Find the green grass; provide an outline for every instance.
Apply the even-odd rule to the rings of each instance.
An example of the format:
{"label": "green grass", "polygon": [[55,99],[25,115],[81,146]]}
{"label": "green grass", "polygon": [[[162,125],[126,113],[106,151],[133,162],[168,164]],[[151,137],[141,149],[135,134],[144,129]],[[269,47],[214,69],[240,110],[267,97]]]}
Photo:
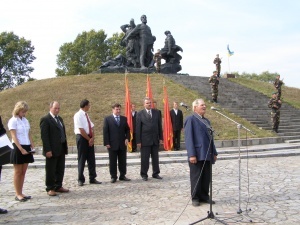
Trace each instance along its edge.
{"label": "green grass", "polygon": [[[103,118],[111,113],[111,105],[117,102],[124,106],[125,99],[124,74],[89,74],[91,75],[73,76],[68,76],[27,82],[20,86],[0,92],[1,107],[0,112],[4,124],[7,129],[7,123],[16,102],[22,100],[28,103],[30,108],[26,115],[30,122],[32,135],[36,146],[40,146],[41,144],[39,125],[40,118],[49,112],[49,103],[54,100],[59,101],[61,105],[60,114],[64,120],[66,127],[67,136],[69,145],[75,145],[75,136],[73,130],[73,116],[79,109],[79,104],[82,99],[87,98],[91,103],[91,109],[89,114],[95,125],[96,145],[103,145],[102,134]],[[150,74],[151,82],[154,100],[157,100],[158,108],[163,111],[163,83],[165,82],[168,93],[170,110],[174,101],[182,101],[191,104],[194,99],[204,97],[158,74]],[[214,111],[210,110],[212,104],[207,101],[207,111],[206,115],[211,121],[214,128],[220,135],[215,138],[224,140],[231,139],[237,139],[237,130],[236,125]],[[143,101],[146,91],[146,74],[128,74],[129,88],[132,102],[135,103],[138,110],[143,109]],[[255,138],[276,136],[272,133],[261,129],[245,120],[225,111],[226,115],[242,124],[256,133],[256,136],[248,135]],[[192,113],[183,109],[184,118]],[[246,137],[243,129],[240,137]],[[124,114],[124,107],[122,107],[122,114]]]}
{"label": "green grass", "polygon": [[[229,79],[233,82],[240,84],[254,90],[263,94],[271,98],[272,92],[273,92],[277,89],[275,89],[273,84],[250,79],[240,78]],[[300,109],[300,102],[299,98],[300,94],[300,89],[289,87],[283,85],[282,88],[282,101],[287,103],[295,107],[296,108]]]}

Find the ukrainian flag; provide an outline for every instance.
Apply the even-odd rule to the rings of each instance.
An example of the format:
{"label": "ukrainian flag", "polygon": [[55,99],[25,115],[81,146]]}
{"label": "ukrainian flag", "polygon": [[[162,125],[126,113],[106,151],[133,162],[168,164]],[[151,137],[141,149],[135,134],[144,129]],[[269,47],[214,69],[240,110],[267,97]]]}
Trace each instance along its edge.
{"label": "ukrainian flag", "polygon": [[229,43],[227,46],[228,54],[228,56],[231,56],[235,53],[232,51],[230,51],[229,47]]}

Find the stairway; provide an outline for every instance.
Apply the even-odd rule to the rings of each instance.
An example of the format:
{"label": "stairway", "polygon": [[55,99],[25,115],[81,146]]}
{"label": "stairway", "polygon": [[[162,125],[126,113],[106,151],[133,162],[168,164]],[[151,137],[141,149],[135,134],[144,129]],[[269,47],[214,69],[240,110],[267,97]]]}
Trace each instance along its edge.
{"label": "stairway", "polygon": [[[241,117],[262,128],[262,129],[271,130],[272,126],[270,114],[271,111],[268,107],[268,102],[270,97],[264,95],[251,89],[230,81],[229,79],[220,79],[218,101],[219,106]],[[300,110],[293,107],[283,102],[281,109],[281,114],[278,137],[279,135],[284,141],[292,143],[296,142],[300,142]],[[194,90],[209,100],[211,100],[211,90],[210,85],[208,82],[208,77],[191,76],[181,75],[173,75],[169,74],[164,76],[192,90]]]}

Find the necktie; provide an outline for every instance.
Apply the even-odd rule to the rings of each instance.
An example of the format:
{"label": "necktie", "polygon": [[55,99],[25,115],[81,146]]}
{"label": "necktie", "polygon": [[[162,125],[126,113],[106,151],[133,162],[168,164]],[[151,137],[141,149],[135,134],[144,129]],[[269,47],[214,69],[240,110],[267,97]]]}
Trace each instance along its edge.
{"label": "necktie", "polygon": [[61,136],[61,143],[64,143],[66,140],[66,138],[64,130],[62,125],[59,119],[58,120],[58,116],[55,116],[56,121],[58,124],[60,130]]}
{"label": "necktie", "polygon": [[147,112],[150,118],[152,118],[151,111],[149,110],[147,110]]}
{"label": "necktie", "polygon": [[93,134],[91,124],[87,113],[85,113],[88,124],[89,132],[88,136],[91,138],[92,136],[93,138]]}
{"label": "necktie", "polygon": [[120,124],[120,117],[118,116],[116,116],[116,120],[118,127]]}

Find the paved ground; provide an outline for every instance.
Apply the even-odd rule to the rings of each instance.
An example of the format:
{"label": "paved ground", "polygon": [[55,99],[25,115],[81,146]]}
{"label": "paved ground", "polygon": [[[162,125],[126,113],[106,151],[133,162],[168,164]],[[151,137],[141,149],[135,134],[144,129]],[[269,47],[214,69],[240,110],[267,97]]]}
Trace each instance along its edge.
{"label": "paved ground", "polygon": [[[163,180],[150,179],[146,182],[141,180],[139,176],[139,166],[128,166],[128,176],[133,180],[129,182],[118,182],[111,185],[107,167],[97,167],[98,180],[102,181],[102,185],[93,185],[87,184],[78,188],[76,178],[77,173],[76,168],[66,168],[64,187],[72,189],[70,193],[60,195],[56,197],[48,197],[44,189],[44,170],[31,168],[27,172],[25,180],[24,193],[34,197],[27,202],[23,203],[14,200],[14,190],[12,182],[13,169],[5,168],[2,172],[2,180],[0,184],[0,207],[8,209],[9,213],[5,215],[0,215],[0,224],[83,224],[124,225],[187,225],[207,216],[209,205],[204,204],[199,207],[193,207],[190,201],[189,170],[186,163],[161,164],[161,174]],[[238,160],[221,160],[214,166],[213,177],[213,197],[216,203],[213,207],[213,211],[216,217],[230,224],[242,224],[247,223],[251,220],[256,224],[300,224],[300,178],[299,167],[300,156],[284,157],[266,158],[243,160],[241,166],[242,175],[241,210],[251,209],[250,213],[244,212],[239,215],[235,212],[238,210]],[[209,219],[197,224],[216,224],[216,220]],[[249,178],[249,202],[248,199],[248,176]]]}

